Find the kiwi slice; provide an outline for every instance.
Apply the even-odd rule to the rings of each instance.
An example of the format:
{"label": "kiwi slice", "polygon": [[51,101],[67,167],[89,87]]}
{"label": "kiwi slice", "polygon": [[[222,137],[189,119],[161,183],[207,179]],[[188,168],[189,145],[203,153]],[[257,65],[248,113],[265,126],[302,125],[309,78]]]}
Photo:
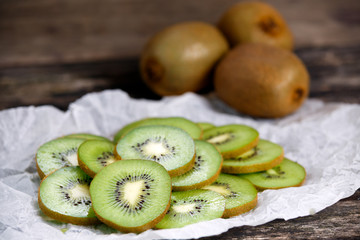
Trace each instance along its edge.
{"label": "kiwi slice", "polygon": [[268,170],[255,173],[244,174],[238,175],[247,179],[255,185],[259,190],[272,189],[277,189],[291,187],[296,187],[302,185],[305,180],[306,176],[306,172],[303,166],[297,163],[286,158],[284,158],[282,162],[278,165]]}
{"label": "kiwi slice", "polygon": [[116,143],[125,135],[130,131],[135,128],[140,126],[151,125],[166,125],[180,128],[187,132],[192,138],[196,139],[200,139],[202,134],[202,129],[195,123],[185,118],[181,117],[168,117],[166,118],[149,118],[130,123],[121,129],[115,134],[114,141]]}
{"label": "kiwi slice", "polygon": [[211,190],[217,192],[221,194],[225,197],[226,201],[226,206],[225,211],[223,217],[226,218],[239,215],[243,213],[247,212],[254,208],[257,204],[257,191],[255,187],[247,180],[237,176],[221,173],[216,181],[210,185],[204,187],[203,189]]}
{"label": "kiwi slice", "polygon": [[242,154],[236,157],[237,158],[225,159],[222,168],[222,172],[227,173],[237,174],[244,173],[249,173],[267,170],[281,163],[284,157],[284,153],[283,148],[279,145],[266,140],[261,139],[257,146]]}
{"label": "kiwi slice", "polygon": [[74,134],[70,134],[63,137],[66,138],[77,138],[87,140],[103,140],[110,141],[110,140],[104,137],[96,135],[85,133],[78,133]]}
{"label": "kiwi slice", "polygon": [[182,191],[200,188],[206,185],[210,184],[215,181],[220,173],[223,160],[221,155],[217,149],[211,144],[205,141],[199,140],[195,140],[195,148],[196,154],[194,167],[189,171],[181,175],[172,178],[172,186],[174,191]]}
{"label": "kiwi slice", "polygon": [[104,166],[108,165],[116,161],[116,159],[113,152],[115,145],[111,142],[107,140],[87,140],[80,145],[78,149],[78,161],[79,165],[83,171],[91,177],[94,177],[97,172],[101,170]]}
{"label": "kiwi slice", "polygon": [[197,125],[200,126],[200,127],[203,131],[214,127],[216,126],[212,124],[207,122],[198,122]]}
{"label": "kiwi slice", "polygon": [[188,171],[194,166],[195,158],[195,146],[194,141],[189,134],[188,134],[182,129],[170,126],[162,125],[151,125],[149,126],[142,126],[134,129],[120,139],[115,149],[115,154],[118,159],[145,159],[158,162],[164,166],[172,177],[175,176],[180,175]]}
{"label": "kiwi slice", "polygon": [[77,150],[80,145],[85,140],[76,138],[60,138],[47,142],[41,146],[39,148],[36,155],[36,163],[38,174],[42,178],[54,171],[60,168],[68,166],[78,166],[77,154]]}
{"label": "kiwi slice", "polygon": [[223,215],[225,208],[225,198],[219,194],[215,192],[201,189],[196,189],[198,190],[193,190],[181,192],[173,192],[171,198],[171,206],[164,217],[156,226],[156,228],[164,229],[171,228],[179,228],[191,224],[214,219],[219,218]]}
{"label": "kiwi slice", "polygon": [[204,131],[202,139],[207,141],[213,144],[218,148],[225,159],[235,157],[251,149],[256,146],[259,140],[259,133],[253,128],[245,125],[235,124],[230,125],[226,125],[212,128]]}
{"label": "kiwi slice", "polygon": [[157,162],[147,160],[133,159],[131,160],[125,160],[117,161],[105,167],[97,173],[90,185],[90,193],[94,210],[99,219],[106,224],[122,232],[141,232],[153,227],[161,220],[166,213],[170,205],[171,187],[171,179],[165,168]]}
{"label": "kiwi slice", "polygon": [[99,222],[93,210],[89,192],[89,186],[92,179],[87,175],[77,166],[73,166],[71,167],[65,167],[60,169],[45,177],[41,182],[38,195],[38,201],[40,209],[48,216],[59,221],[69,223],[81,225],[87,225],[94,224]]}

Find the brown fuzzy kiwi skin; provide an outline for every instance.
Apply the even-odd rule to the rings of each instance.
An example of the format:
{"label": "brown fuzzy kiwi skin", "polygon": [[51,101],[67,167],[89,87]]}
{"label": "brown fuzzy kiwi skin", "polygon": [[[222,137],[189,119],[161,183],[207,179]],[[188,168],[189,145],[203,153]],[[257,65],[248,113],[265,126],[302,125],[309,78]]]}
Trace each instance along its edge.
{"label": "brown fuzzy kiwi skin", "polygon": [[[170,177],[173,177],[181,175],[185,173],[194,167],[195,163],[195,158],[196,154],[194,153],[192,160],[185,165],[179,168],[168,171]],[[116,149],[116,147],[115,145],[114,152],[114,157],[118,160],[122,160],[121,156],[119,154]]]}
{"label": "brown fuzzy kiwi skin", "polygon": [[[202,182],[188,186],[172,186],[172,189],[175,191],[184,191],[196,189],[199,189],[207,185],[209,185],[213,183],[218,177],[221,172],[223,164],[223,156],[221,162],[221,163],[219,168],[215,174],[210,178]],[[216,147],[215,148],[219,151]]]}
{"label": "brown fuzzy kiwi skin", "polygon": [[99,215],[97,213],[94,208],[94,211],[99,220],[109,226],[119,231],[126,233],[139,233],[155,227],[156,224],[159,223],[166,214],[170,207],[171,200],[171,196],[168,204],[165,210],[157,217],[153,220],[143,225],[136,227],[128,227],[120,226],[108,220],[103,218]]}
{"label": "brown fuzzy kiwi skin", "polygon": [[272,168],[278,165],[283,161],[284,157],[284,151],[282,151],[282,154],[270,162],[264,163],[254,164],[250,166],[223,166],[222,171],[223,173],[236,174],[252,173],[255,172],[264,171]]}
{"label": "brown fuzzy kiwi skin", "polygon": [[214,86],[217,96],[230,106],[240,112],[254,117],[265,118],[280,118],[295,112],[303,103],[309,94],[310,76],[304,64],[296,55],[289,51],[279,48],[264,44],[256,43],[240,44],[231,50],[216,67],[214,81]]}
{"label": "brown fuzzy kiwi skin", "polygon": [[233,150],[234,151],[223,152],[221,153],[224,159],[227,159],[236,157],[248,151],[257,146],[258,143],[260,139],[258,135],[257,138],[247,145],[241,148]]}
{"label": "brown fuzzy kiwi skin", "polygon": [[198,91],[210,83],[212,71],[213,67],[228,50],[229,48],[228,42],[219,29],[214,26],[204,22],[196,21],[190,21],[173,25],[166,28],[154,35],[145,45],[140,58],[140,70],[142,78],[146,85],[160,96],[177,95],[190,91]]}
{"label": "brown fuzzy kiwi skin", "polygon": [[286,22],[278,11],[267,3],[256,1],[249,2],[248,0],[231,6],[223,15],[219,21],[218,24],[219,29],[223,32],[232,46],[249,42],[260,42],[279,47],[288,50],[293,50],[294,40],[293,36]]}
{"label": "brown fuzzy kiwi skin", "polygon": [[65,223],[69,223],[77,225],[93,225],[98,224],[101,222],[96,218],[82,218],[69,216],[63,215],[57,212],[51,210],[45,206],[40,197],[40,189],[41,183],[51,174],[47,174],[42,180],[39,187],[38,194],[38,203],[39,207],[43,213],[49,217],[54,219]]}
{"label": "brown fuzzy kiwi skin", "polygon": [[222,218],[229,218],[234,216],[238,216],[239,215],[247,212],[251,210],[256,207],[258,200],[257,194],[256,197],[251,201],[243,205],[233,208],[229,209],[225,209],[224,213],[223,214]]}

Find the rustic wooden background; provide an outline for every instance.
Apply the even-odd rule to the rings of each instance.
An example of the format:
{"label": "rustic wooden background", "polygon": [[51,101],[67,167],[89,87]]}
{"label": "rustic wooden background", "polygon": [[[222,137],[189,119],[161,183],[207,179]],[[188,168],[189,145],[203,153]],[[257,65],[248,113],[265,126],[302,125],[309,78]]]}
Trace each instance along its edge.
{"label": "rustic wooden background", "polygon": [[[239,1],[233,0],[209,0],[193,1],[175,0],[171,1],[161,0],[105,0],[101,1],[89,0],[14,0],[1,0],[0,5],[0,109],[25,105],[35,105],[52,104],[62,109],[66,109],[68,104],[88,92],[106,89],[122,89],[130,93],[132,97],[159,98],[142,83],[138,71],[138,58],[142,48],[147,39],[162,28],[177,22],[199,20],[215,24],[226,8]],[[310,71],[312,83],[310,96],[330,101],[360,102],[360,66],[360,2],[356,0],[273,0],[268,2],[278,9],[288,22],[295,36],[296,44],[296,52],[305,63]]]}
{"label": "rustic wooden background", "polygon": [[[111,89],[123,89],[136,98],[160,99],[142,83],[138,70],[138,58],[144,44],[150,36],[165,27],[177,22],[197,20],[215,24],[223,12],[238,0],[172,0],[105,0],[101,1],[89,0],[0,0],[0,110],[20,106],[52,104],[65,111],[69,103],[89,92]],[[360,103],[360,0],[269,0],[268,2],[280,11],[287,21],[295,36],[295,53],[304,61],[311,75],[311,83],[310,96],[328,101],[337,101],[353,103]],[[317,214],[288,221],[278,220],[261,226],[234,228],[219,236],[205,239],[260,239],[273,238],[278,239],[295,238],[310,239],[323,238],[360,239],[360,190],[352,197],[345,199]]]}

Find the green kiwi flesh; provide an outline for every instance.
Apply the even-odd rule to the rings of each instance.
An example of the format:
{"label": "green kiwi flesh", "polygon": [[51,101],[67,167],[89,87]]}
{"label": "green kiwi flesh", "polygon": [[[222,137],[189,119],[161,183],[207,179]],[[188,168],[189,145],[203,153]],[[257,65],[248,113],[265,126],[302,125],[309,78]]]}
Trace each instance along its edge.
{"label": "green kiwi flesh", "polygon": [[76,138],[59,138],[54,140],[47,142],[39,147],[36,156],[36,164],[39,175],[42,178],[54,171],[60,168],[68,166],[78,166],[77,154],[77,150],[80,145],[85,140]]}
{"label": "green kiwi flesh", "polygon": [[94,177],[96,173],[100,171],[104,167],[116,161],[113,151],[115,146],[112,142],[103,140],[87,140],[80,145],[78,149],[78,161],[79,165],[83,171],[91,177]]}
{"label": "green kiwi flesh", "polygon": [[82,225],[94,224],[99,222],[93,210],[89,192],[89,186],[92,179],[87,175],[77,166],[73,166],[71,167],[65,167],[60,169],[45,177],[42,181],[39,188],[38,199],[40,209],[48,216],[52,218],[63,222]]}
{"label": "green kiwi flesh", "polygon": [[304,181],[306,177],[306,172],[304,168],[299,164],[286,158],[278,165],[268,170],[255,173],[244,174],[238,175],[247,179],[254,184],[257,188],[261,190],[268,189],[278,189],[282,188],[300,186]]}
{"label": "green kiwi flesh", "polygon": [[235,124],[230,125],[226,125],[212,128],[204,131],[202,139],[207,141],[213,144],[218,148],[225,159],[232,157],[235,157],[249,150],[257,145],[259,138],[259,133],[253,128],[245,125]]}
{"label": "green kiwi flesh", "polygon": [[164,217],[155,227],[161,229],[175,228],[179,228],[187,225],[219,218],[223,215],[225,208],[225,199],[222,195],[212,191],[198,189],[196,190],[192,190],[181,192],[173,192],[171,199],[171,206]]}
{"label": "green kiwi flesh", "polygon": [[188,133],[179,128],[163,125],[151,125],[149,126],[142,126],[134,129],[120,139],[115,149],[115,154],[118,159],[145,159],[158,162],[164,166],[172,177],[175,176],[180,175],[189,170],[194,166],[195,158],[195,146],[194,141]]}
{"label": "green kiwi flesh", "polygon": [[74,134],[70,134],[63,137],[66,138],[77,138],[87,140],[103,140],[110,141],[110,140],[104,137],[92,134],[84,133],[78,133]]}
{"label": "green kiwi flesh", "polygon": [[257,204],[257,191],[255,187],[247,180],[237,176],[221,173],[216,181],[210,185],[204,187],[203,189],[211,190],[217,192],[221,194],[225,197],[226,201],[226,208],[223,217],[225,218],[235,216],[249,211],[254,208]]}
{"label": "green kiwi flesh", "polygon": [[207,122],[198,122],[197,125],[200,126],[200,127],[203,131],[214,127],[216,126],[212,124]]}
{"label": "green kiwi flesh", "polygon": [[90,185],[90,193],[95,213],[101,221],[118,230],[124,232],[141,232],[153,227],[161,220],[170,206],[171,186],[171,180],[169,175],[164,167],[158,163],[153,161],[136,159],[126,160],[117,161],[105,167],[97,173]]}
{"label": "green kiwi flesh", "polygon": [[222,168],[222,172],[227,173],[237,174],[244,173],[249,173],[267,170],[275,166],[280,164],[283,159],[284,155],[283,148],[279,145],[266,140],[261,139],[257,146],[242,154],[236,157],[237,158],[225,159]]}
{"label": "green kiwi flesh", "polygon": [[151,125],[166,125],[180,128],[187,132],[193,139],[200,139],[202,134],[202,129],[195,123],[185,118],[181,117],[169,117],[165,118],[149,118],[130,123],[121,129],[115,134],[114,141],[116,143],[125,135],[130,131],[135,128],[140,126]]}
{"label": "green kiwi flesh", "polygon": [[172,186],[174,191],[181,191],[200,188],[206,185],[210,184],[215,181],[221,170],[223,160],[221,155],[217,149],[211,144],[205,141],[199,140],[195,140],[195,150],[196,148],[195,164],[193,168],[189,171],[181,175],[172,178]]}

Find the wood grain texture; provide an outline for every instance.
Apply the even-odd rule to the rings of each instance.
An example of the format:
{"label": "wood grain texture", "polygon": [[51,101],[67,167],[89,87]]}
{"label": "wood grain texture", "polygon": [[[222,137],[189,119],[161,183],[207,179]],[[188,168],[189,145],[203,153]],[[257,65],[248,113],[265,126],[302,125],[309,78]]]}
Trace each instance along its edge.
{"label": "wood grain texture", "polygon": [[[41,65],[46,64],[90,62],[114,59],[136,58],[149,37],[161,29],[174,23],[197,20],[212,23],[216,23],[224,11],[239,0],[219,0],[191,1],[175,0],[171,1],[161,0],[106,0],[102,1],[90,0],[31,0],[21,0],[11,1],[5,0],[0,2],[0,68],[16,66]],[[269,0],[268,2],[278,9],[287,21],[295,36],[297,48],[311,46],[330,46],[359,44],[360,40],[360,7],[357,0],[316,0],[291,1],[285,0]]]}
{"label": "wood grain texture", "polygon": [[360,235],[360,189],[351,197],[343,200],[325,209],[314,215],[298,218],[286,221],[282,220],[275,220],[269,223],[255,227],[247,226],[231,229],[225,233],[215,236],[203,238],[199,238],[202,240],[219,239],[227,240],[246,239],[274,239],[278,240],[285,239],[359,239]]}
{"label": "wood grain texture", "polygon": [[[87,93],[109,89],[122,89],[135,98],[161,99],[145,86],[141,80],[138,68],[138,58],[144,44],[150,36],[166,26],[183,21],[197,20],[214,23],[218,20],[222,12],[238,0],[167,1],[163,0],[105,0],[101,1],[89,0],[18,0],[14,1],[2,0],[0,4],[0,109],[22,106],[51,104],[63,110],[67,109],[69,104]],[[295,53],[303,60],[311,76],[310,96],[329,102],[337,102],[360,103],[360,3],[355,0],[304,0],[300,1],[288,0],[269,0],[268,2],[281,12],[295,35],[296,47]],[[360,189],[354,195],[337,203],[314,215],[286,221],[278,220],[256,227],[246,226],[232,229],[218,236],[203,238],[203,240],[214,239],[360,239]],[[212,91],[210,87],[200,93],[206,93]]]}
{"label": "wood grain texture", "polygon": [[[63,110],[67,110],[68,104],[89,92],[105,90],[106,89],[121,89],[129,93],[132,97],[137,98],[160,99],[160,97],[151,92],[142,81],[139,74],[138,65],[138,58],[133,59],[79,63],[75,64],[66,64],[46,66],[18,67],[0,69],[0,109],[26,105],[37,105],[52,104]],[[312,47],[300,48],[296,50],[296,54],[303,60],[309,71],[311,78],[310,97],[315,97],[327,101],[338,101],[352,103],[360,103],[360,45],[356,46],[334,47]],[[202,92],[204,93],[208,92],[213,89],[210,87]]]}

